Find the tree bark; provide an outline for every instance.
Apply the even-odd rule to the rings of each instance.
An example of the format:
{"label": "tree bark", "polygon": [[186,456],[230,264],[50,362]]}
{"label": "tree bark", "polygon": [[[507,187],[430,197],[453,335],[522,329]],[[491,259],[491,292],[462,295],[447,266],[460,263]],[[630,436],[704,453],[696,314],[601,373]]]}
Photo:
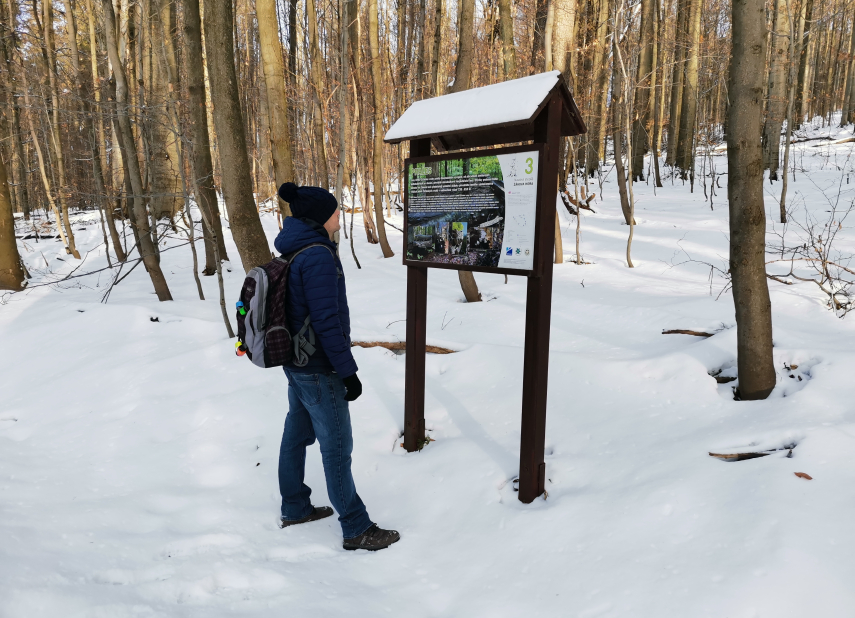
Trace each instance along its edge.
{"label": "tree bark", "polygon": [[[148,0],[149,18],[146,25],[147,49],[146,55],[150,78],[145,81],[145,92],[146,106],[142,118],[147,127],[147,142],[150,167],[148,173],[150,197],[149,209],[155,221],[162,219],[172,221],[183,206],[183,192],[179,170],[178,127],[172,128],[167,110],[170,100],[170,90],[178,93],[175,44],[175,14],[173,1]],[[163,24],[163,30],[168,35],[160,38],[158,21]],[[175,80],[172,85],[167,74],[170,66]],[[167,68],[157,59],[164,54]]]}
{"label": "tree bark", "polygon": [[855,78],[855,15],[853,15],[848,57],[849,57],[848,68],[844,82],[844,91],[840,125],[841,127],[845,126],[851,122],[853,117],[853,109],[855,109]]}
{"label": "tree bark", "polygon": [[133,192],[133,220],[138,232],[139,251],[153,284],[157,296],[160,301],[173,300],[161,268],[152,238],[143,195],[143,185],[137,157],[137,151],[128,111],[128,88],[122,64],[119,57],[116,41],[116,23],[112,0],[102,0],[105,36],[108,55],[116,84],[116,104],[118,131],[118,136]]}
{"label": "tree bark", "polygon": [[308,16],[308,26],[312,90],[314,146],[320,186],[325,189],[329,189],[329,172],[326,154],[325,135],[324,129],[325,109],[323,94],[323,67],[324,59],[318,42],[317,19],[314,0],[306,0],[306,9]]}
{"label": "tree bark", "polygon": [[766,118],[762,136],[762,149],[764,168],[770,170],[769,180],[777,180],[780,155],[781,132],[787,106],[787,76],[789,61],[790,40],[787,8],[788,0],[778,0],[775,4],[775,12],[771,37],[771,52],[767,94],[767,102]]}
{"label": "tree bark", "polygon": [[592,99],[593,107],[591,115],[591,123],[586,139],[586,173],[591,177],[599,169],[600,163],[605,157],[603,152],[608,121],[606,108],[608,92],[607,82],[608,78],[608,59],[607,38],[609,30],[609,0],[600,0],[597,4],[597,17],[595,25],[595,45],[593,63]]}
{"label": "tree bark", "polygon": [[[471,84],[472,63],[474,52],[474,16],[475,0],[458,0],[462,3],[460,7],[460,21],[458,25],[459,36],[458,41],[458,55],[455,67],[455,77],[453,85],[449,90],[450,93],[459,92],[469,89]],[[462,290],[467,302],[481,302],[481,296],[472,272],[459,270],[458,275]]]}
{"label": "tree bark", "polygon": [[373,112],[374,124],[373,173],[374,195],[374,209],[376,221],[376,228],[384,258],[395,256],[388,242],[385,229],[385,222],[383,214],[383,110],[383,99],[382,70],[379,46],[379,36],[377,0],[369,0],[368,6],[369,34],[374,96],[374,108]]}
{"label": "tree bark", "polygon": [[81,256],[77,250],[74,235],[70,223],[67,196],[69,189],[67,182],[65,159],[61,141],[60,128],[60,117],[59,88],[57,70],[53,9],[51,0],[42,0],[43,17],[44,44],[47,55],[47,64],[48,82],[51,98],[51,111],[49,115],[50,131],[49,146],[54,159],[59,185],[57,189],[62,217],[62,222],[68,243],[67,248],[69,253],[78,260]]}
{"label": "tree bark", "polygon": [[517,67],[514,36],[513,17],[512,11],[513,7],[511,0],[498,0],[499,6],[499,16],[502,45],[503,66],[506,79],[515,79],[517,76]]}
{"label": "tree bark", "polygon": [[653,77],[655,45],[655,32],[656,24],[655,11],[658,0],[642,0],[641,7],[641,21],[639,37],[640,50],[637,71],[634,107],[634,115],[632,122],[633,143],[632,148],[633,157],[632,170],[633,181],[644,180],[643,170],[644,166],[644,155],[648,152],[649,140],[651,89],[654,83]]}
{"label": "tree bark", "polygon": [[[66,25],[74,79],[81,108],[81,114],[85,133],[89,144],[92,162],[93,181],[96,193],[95,200],[106,219],[117,260],[122,263],[126,259],[109,204],[105,205],[106,197],[106,191],[99,148],[97,142],[98,138],[93,121],[90,105],[90,95],[86,87],[86,81],[82,73],[76,37],[77,31],[72,0],[65,0],[66,16]],[[97,47],[90,52],[94,55]],[[105,251],[109,251],[109,247],[105,247]]]}
{"label": "tree bark", "polygon": [[440,92],[439,75],[439,65],[441,49],[443,12],[443,0],[435,0],[435,16],[433,44],[434,44],[431,62],[430,93],[433,96],[438,96]]}
{"label": "tree bark", "polygon": [[[279,31],[275,0],[255,0],[258,28],[259,42],[267,95],[271,148],[275,180],[277,187],[286,182],[295,181],[291,145],[294,141],[290,131],[288,104],[285,88],[285,70]],[[279,207],[283,217],[291,216],[290,208],[286,202],[278,198]]]}
{"label": "tree bark", "polygon": [[806,87],[807,85],[810,59],[813,0],[804,0],[805,6],[803,13],[804,20],[803,31],[803,35],[801,39],[801,51],[799,59],[798,82],[794,114],[794,128],[800,128],[805,116],[804,101],[809,95]]}
{"label": "tree bark", "polygon": [[672,71],[668,140],[667,145],[666,163],[671,166],[675,165],[677,156],[677,147],[680,137],[680,120],[682,108],[684,69],[686,54],[687,35],[686,31],[688,26],[689,16],[689,3],[693,0],[677,0],[677,11],[675,31],[675,50]]}
{"label": "tree bark", "polygon": [[728,83],[730,106],[728,110],[728,192],[730,223],[730,263],[737,328],[738,397],[745,400],[765,399],[774,388],[776,379],[773,360],[771,306],[765,270],[765,236],[766,226],[763,193],[763,159],[761,147],[765,52],[767,37],[764,4],[753,0],[732,0],[732,47]]}
{"label": "tree bark", "polygon": [[262,227],[253,196],[253,187],[234,62],[233,19],[231,0],[212,0],[205,5],[204,24],[207,62],[215,127],[222,165],[222,188],[232,232],[245,272],[270,261],[272,255]]}
{"label": "tree bark", "polygon": [[623,159],[623,135],[622,128],[624,124],[623,119],[624,110],[623,97],[624,93],[623,80],[620,70],[615,61],[613,72],[614,85],[612,102],[611,103],[613,116],[612,127],[612,135],[614,151],[615,171],[617,178],[621,208],[626,225],[632,225],[631,210],[627,188],[627,177]]}
{"label": "tree bark", "polygon": [[698,90],[700,55],[701,5],[703,0],[688,0],[687,12],[688,20],[685,71],[682,88],[679,137],[677,142],[676,161],[677,166],[682,172],[682,177],[686,178],[689,171],[693,170],[694,160],[694,139],[699,92]]}
{"label": "tree bark", "polygon": [[551,0],[554,5],[554,21],[552,47],[552,61],[553,69],[561,72],[564,76],[567,83],[572,86],[574,82],[574,77],[572,69],[573,63],[573,51],[575,47],[574,32],[576,28],[577,14],[577,5],[576,0]]}
{"label": "tree bark", "polygon": [[13,211],[6,167],[0,156],[0,289],[17,291],[23,288],[25,279],[16,242]]}
{"label": "tree bark", "polygon": [[[16,55],[18,42],[16,33],[8,25],[14,23],[12,17],[6,23],[4,37],[5,41],[2,47],[4,54],[3,61],[9,72],[9,82],[6,89],[8,107],[11,111],[12,155],[10,159],[13,173],[13,180],[17,187],[16,203],[27,221],[30,219],[30,205],[26,174],[27,160],[24,153],[21,127],[20,122],[20,108],[16,99],[15,85],[17,81],[17,63],[13,60]],[[11,17],[17,14],[17,4],[12,0],[8,4],[4,3]]]}
{"label": "tree bark", "polygon": [[196,193],[196,201],[207,222],[203,230],[205,246],[206,262],[203,274],[209,276],[217,273],[217,254],[221,262],[228,259],[223,237],[222,225],[215,186],[208,125],[202,46],[202,33],[199,0],[182,0],[183,16],[185,74],[188,94],[188,127],[191,144],[190,155],[192,166],[193,181],[191,185]]}
{"label": "tree bark", "polygon": [[[448,92],[452,93],[466,90],[471,87],[472,66],[474,54],[474,18],[475,0],[458,0],[461,2],[460,21],[458,25],[458,53],[455,68],[455,80]],[[376,0],[369,0],[375,3]]]}
{"label": "tree bark", "polygon": [[530,59],[530,74],[538,72],[541,65],[539,56],[544,53],[544,42],[547,18],[550,0],[536,0],[534,28],[532,40],[532,47]]}

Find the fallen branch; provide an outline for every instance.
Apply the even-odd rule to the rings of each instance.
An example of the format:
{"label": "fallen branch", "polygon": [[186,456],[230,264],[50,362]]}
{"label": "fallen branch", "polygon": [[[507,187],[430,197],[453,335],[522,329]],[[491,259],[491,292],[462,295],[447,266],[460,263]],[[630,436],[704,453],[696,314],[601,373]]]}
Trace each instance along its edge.
{"label": "fallen branch", "polygon": [[[393,342],[371,341],[352,341],[351,346],[354,347],[371,348],[376,347],[382,347],[391,351],[401,352],[406,351],[406,342]],[[457,352],[456,350],[430,345],[426,345],[426,352],[434,354],[449,354]]]}
{"label": "fallen branch", "polygon": [[774,275],[771,275],[767,273],[767,278],[778,282],[787,285],[793,285],[793,282],[789,281],[786,281]]}
{"label": "fallen branch", "polygon": [[661,334],[680,334],[696,336],[703,337],[711,337],[716,333],[710,333],[698,331],[689,330],[681,329],[674,329],[670,330],[663,330]]}

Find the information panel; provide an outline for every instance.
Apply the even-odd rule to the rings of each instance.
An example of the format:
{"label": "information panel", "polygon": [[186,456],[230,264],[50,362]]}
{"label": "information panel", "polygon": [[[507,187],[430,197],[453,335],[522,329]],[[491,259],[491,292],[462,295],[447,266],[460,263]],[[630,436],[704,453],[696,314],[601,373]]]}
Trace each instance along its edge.
{"label": "information panel", "polygon": [[533,151],[493,154],[485,153],[470,157],[452,158],[423,162],[409,162],[407,166],[407,234],[406,259],[431,264],[455,265],[482,268],[532,270],[534,261],[539,151]]}

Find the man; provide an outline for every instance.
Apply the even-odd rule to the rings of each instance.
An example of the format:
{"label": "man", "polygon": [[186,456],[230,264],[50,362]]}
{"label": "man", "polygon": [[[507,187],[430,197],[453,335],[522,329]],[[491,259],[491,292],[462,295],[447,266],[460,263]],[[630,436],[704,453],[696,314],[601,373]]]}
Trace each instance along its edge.
{"label": "man", "polygon": [[315,337],[315,350],[304,367],[285,365],[284,370],[288,379],[289,411],[285,421],[278,471],[282,500],[281,527],[319,520],[334,514],[330,507],[314,507],[310,501],[311,489],[304,484],[306,447],[319,440],[329,499],[338,513],[344,539],[343,549],[381,550],[401,539],[397,531],[381,529],[371,521],[364,505],[357,493],[351,471],[352,434],[348,403],[361,396],[362,388],[351,351],[349,314],[343,272],[332,237],[339,230],[338,205],[334,196],[324,189],[285,183],[279,189],[279,196],[290,204],[293,216],[286,218],[274,244],[280,254],[289,255],[309,245],[316,244],[295,257],[290,267],[287,312],[291,333],[297,333],[308,315]]}

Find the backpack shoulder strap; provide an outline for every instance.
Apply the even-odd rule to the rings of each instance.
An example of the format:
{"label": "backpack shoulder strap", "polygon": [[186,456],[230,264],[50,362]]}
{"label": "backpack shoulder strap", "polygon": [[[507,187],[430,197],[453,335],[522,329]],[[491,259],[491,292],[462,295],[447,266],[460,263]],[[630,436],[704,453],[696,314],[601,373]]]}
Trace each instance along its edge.
{"label": "backpack shoulder strap", "polygon": [[335,259],[335,254],[328,244],[318,242],[316,243],[312,243],[303,247],[296,251],[276,259],[282,259],[287,260],[289,270],[291,264],[296,256],[309,249],[315,247],[323,247],[328,250],[333,258],[336,265],[337,274],[340,279],[344,274]]}

